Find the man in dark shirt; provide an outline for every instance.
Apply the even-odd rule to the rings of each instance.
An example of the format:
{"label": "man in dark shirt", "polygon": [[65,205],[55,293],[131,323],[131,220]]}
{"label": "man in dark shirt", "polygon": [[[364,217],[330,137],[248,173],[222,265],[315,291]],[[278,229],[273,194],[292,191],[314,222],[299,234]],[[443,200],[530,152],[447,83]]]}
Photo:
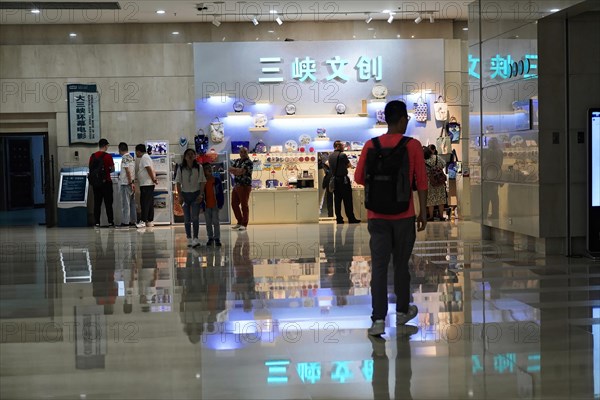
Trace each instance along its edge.
{"label": "man in dark shirt", "polygon": [[234,184],[231,201],[232,209],[238,223],[231,228],[235,230],[245,231],[247,227],[249,218],[249,198],[251,190],[253,164],[248,155],[248,148],[240,147],[240,158],[233,161],[231,166],[228,170],[234,177]]}
{"label": "man in dark shirt", "polygon": [[350,165],[347,155],[343,153],[344,147],[343,143],[338,140],[334,142],[334,149],[336,150],[329,155],[329,164],[333,180],[335,178],[334,199],[336,220],[338,224],[343,224],[344,221],[341,210],[341,205],[343,200],[346,216],[348,217],[349,223],[360,223],[360,220],[356,219],[353,210],[352,188],[348,174],[348,168]]}
{"label": "man in dark shirt", "polygon": [[94,211],[95,227],[100,227],[101,209],[102,202],[104,201],[109,227],[114,227],[113,204],[113,188],[110,174],[114,171],[114,164],[112,156],[107,153],[109,142],[105,139],[100,139],[98,144],[99,150],[91,155],[89,161],[88,165],[91,171],[95,159],[102,159],[104,166],[105,175],[104,182],[99,186],[93,186],[94,198]]}

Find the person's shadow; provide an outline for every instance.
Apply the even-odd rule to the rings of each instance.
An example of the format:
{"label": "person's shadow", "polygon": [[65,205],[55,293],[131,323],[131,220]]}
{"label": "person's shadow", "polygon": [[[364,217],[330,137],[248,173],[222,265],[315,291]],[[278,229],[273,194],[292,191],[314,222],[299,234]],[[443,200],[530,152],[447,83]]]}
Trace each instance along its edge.
{"label": "person's shadow", "polygon": [[[397,328],[396,343],[397,348],[395,362],[395,399],[412,399],[411,388],[412,369],[411,362],[411,357],[410,336],[418,332],[418,328],[410,325],[407,325]],[[386,352],[386,339],[380,336],[369,336],[368,337],[372,345],[373,373],[372,386],[374,399],[379,400],[389,400],[389,359]]]}
{"label": "person's shadow", "polygon": [[91,266],[92,274],[92,284],[93,296],[96,300],[96,304],[104,306],[104,315],[112,315],[114,312],[114,306],[118,293],[118,285],[115,279],[115,269],[116,265],[115,258],[115,252],[114,231],[110,230],[106,235],[106,244],[103,243],[102,238],[103,235],[97,235],[95,242],[95,256]]}
{"label": "person's shadow", "polygon": [[350,224],[345,230],[345,234],[343,235],[344,228],[340,226],[336,226],[336,230],[333,259],[333,273],[331,281],[332,292],[336,297],[336,305],[343,306],[348,304],[348,296],[353,285],[350,274],[354,254],[354,236],[356,225]]}
{"label": "person's shadow", "polygon": [[236,294],[236,300],[242,300],[244,312],[251,312],[253,308],[252,300],[255,298],[255,285],[252,262],[250,258],[250,249],[251,245],[248,236],[246,232],[240,232],[237,237],[235,244],[232,250],[232,259],[234,270],[234,277],[233,290]]}

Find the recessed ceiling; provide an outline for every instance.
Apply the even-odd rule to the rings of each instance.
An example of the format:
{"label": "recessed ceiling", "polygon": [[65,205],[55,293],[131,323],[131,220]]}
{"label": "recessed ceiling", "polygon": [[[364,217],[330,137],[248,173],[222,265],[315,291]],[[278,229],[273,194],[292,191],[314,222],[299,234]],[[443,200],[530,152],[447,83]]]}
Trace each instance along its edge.
{"label": "recessed ceiling", "polygon": [[[468,1],[443,0],[427,1],[354,0],[332,1],[281,1],[259,0],[239,1],[231,0],[208,2],[177,0],[151,0],[108,2],[100,2],[96,0],[82,0],[70,3],[22,0],[8,1],[0,1],[0,16],[2,24],[73,24],[106,23],[167,23],[212,22],[216,15],[221,22],[239,22],[252,24],[254,17],[259,22],[274,22],[278,16],[285,22],[304,21],[323,22],[345,20],[365,20],[369,14],[375,20],[387,20],[391,13],[395,13],[394,20],[413,20],[421,14],[427,17],[433,15],[436,20],[468,20]],[[515,2],[510,2],[514,6],[506,8],[502,2],[495,3],[500,10],[499,18],[514,18],[516,14],[541,17],[548,14],[551,8],[563,9],[566,5],[580,2],[576,0],[539,0],[520,3],[534,4],[534,8],[514,7]],[[120,4],[120,10],[108,9],[114,3]],[[32,14],[30,8],[39,8],[40,13]],[[92,3],[98,4],[96,8],[84,9]],[[164,10],[165,14],[157,14],[156,10]]]}

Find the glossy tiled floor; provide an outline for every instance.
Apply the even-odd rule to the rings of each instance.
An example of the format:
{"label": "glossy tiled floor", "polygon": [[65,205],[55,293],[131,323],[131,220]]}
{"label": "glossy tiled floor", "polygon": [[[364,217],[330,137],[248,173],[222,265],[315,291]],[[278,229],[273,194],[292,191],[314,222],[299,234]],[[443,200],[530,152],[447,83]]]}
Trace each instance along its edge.
{"label": "glossy tiled floor", "polygon": [[419,236],[413,255],[413,293],[420,312],[407,329],[395,329],[393,295],[385,334],[381,340],[368,339],[366,330],[370,323],[370,260],[366,224],[338,226],[329,223],[318,225],[253,226],[245,234],[223,227],[223,248],[188,250],[182,228],[149,228],[146,232],[84,229],[0,228],[1,337],[0,352],[0,399],[67,399],[401,399],[436,399],[597,398],[600,393],[600,266],[584,259],[547,258],[478,241],[479,226],[472,224],[433,223]]}

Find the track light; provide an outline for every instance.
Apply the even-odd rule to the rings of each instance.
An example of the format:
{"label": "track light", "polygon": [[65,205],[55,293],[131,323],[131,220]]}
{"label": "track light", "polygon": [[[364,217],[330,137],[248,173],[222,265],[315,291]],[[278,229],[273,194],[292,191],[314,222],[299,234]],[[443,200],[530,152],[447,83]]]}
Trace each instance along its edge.
{"label": "track light", "polygon": [[277,17],[275,20],[278,24],[278,25],[282,25],[283,23],[282,19],[278,16]]}
{"label": "track light", "polygon": [[212,24],[217,27],[218,27],[222,24],[221,23],[217,18],[216,15],[213,19]]}
{"label": "track light", "polygon": [[366,19],[365,21],[368,25],[372,20],[373,19],[372,16],[369,14],[368,14]]}
{"label": "track light", "polygon": [[422,21],[422,18],[420,14],[414,21],[417,25],[418,24]]}
{"label": "track light", "polygon": [[434,24],[433,23],[435,22],[434,17],[433,15],[430,15],[429,19],[430,23]]}
{"label": "track light", "polygon": [[254,25],[255,26],[259,25],[259,20],[258,22],[256,15],[252,20],[252,22]]}
{"label": "track light", "polygon": [[391,24],[393,22],[394,18],[394,14],[390,13],[389,15],[389,19],[388,17],[387,22]]}

